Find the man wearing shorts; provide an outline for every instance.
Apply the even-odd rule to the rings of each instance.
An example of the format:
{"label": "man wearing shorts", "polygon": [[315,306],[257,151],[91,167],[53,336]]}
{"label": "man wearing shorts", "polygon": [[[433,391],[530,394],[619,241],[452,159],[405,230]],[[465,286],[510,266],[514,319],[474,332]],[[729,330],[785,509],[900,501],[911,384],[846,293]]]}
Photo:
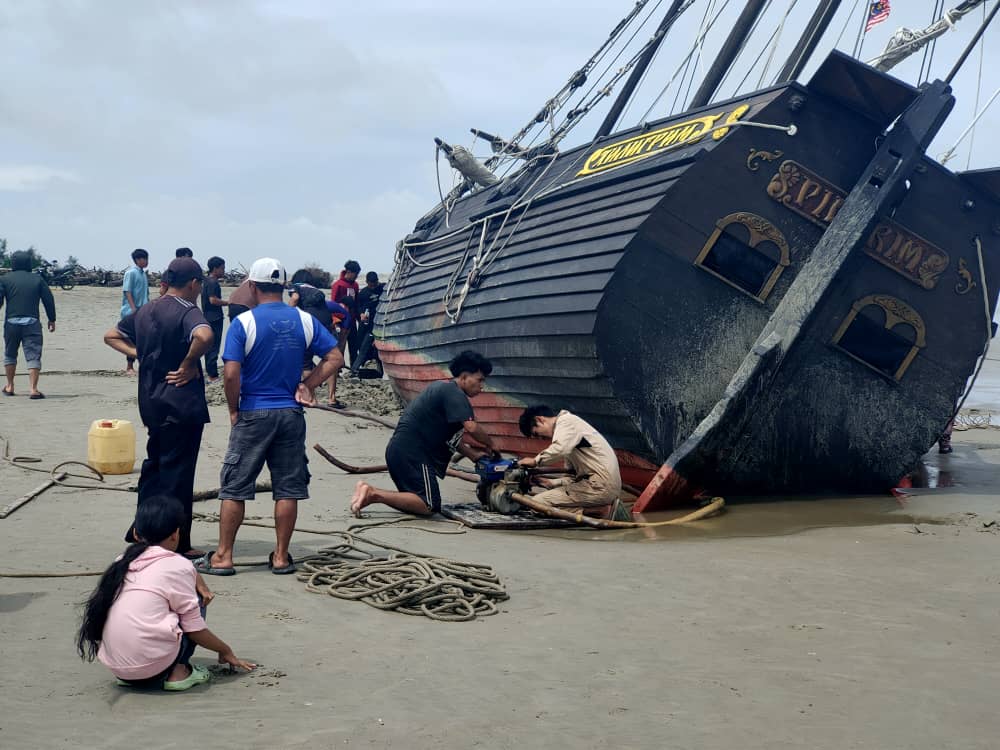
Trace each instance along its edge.
{"label": "man wearing shorts", "polygon": [[493,371],[490,361],[477,352],[464,351],[452,360],[449,367],[454,379],[431,383],[405,410],[386,449],[386,462],[397,491],[383,490],[358,481],[351,503],[351,512],[357,516],[363,508],[374,503],[382,503],[401,511],[415,515],[427,515],[440,511],[441,501],[437,478],[444,478],[451,454],[456,451],[474,460],[482,457],[485,452],[461,441],[463,434],[467,433],[492,453],[494,449],[492,439],[476,421],[469,399],[481,393],[486,377]]}
{"label": "man wearing shorts", "polygon": [[48,286],[39,274],[31,273],[31,257],[27,251],[14,252],[11,259],[11,272],[0,277],[0,307],[6,302],[4,329],[4,367],[7,382],[3,389],[4,396],[15,396],[14,383],[19,348],[23,350],[29,375],[30,398],[35,400],[45,398],[38,388],[41,363],[43,336],[39,313],[39,303],[43,305],[47,316],[49,333],[55,330],[56,311],[53,296]]}
{"label": "man wearing shorts", "polygon": [[[252,309],[239,315],[229,328],[222,356],[224,363],[223,381],[232,428],[220,478],[220,536],[218,548],[194,564],[199,572],[214,575],[232,575],[235,538],[244,518],[245,502],[255,498],[255,482],[265,462],[269,469],[273,490],[276,545],[268,560],[273,574],[294,573],[296,569],[288,547],[297,518],[297,501],[308,498],[309,477],[305,443],[306,429],[303,407],[315,405],[314,389],[344,363],[335,339],[310,314],[284,304],[283,295],[288,275],[279,261],[263,257],[252,265],[248,278],[255,305]],[[305,380],[301,380],[303,357],[307,351],[323,359]]]}

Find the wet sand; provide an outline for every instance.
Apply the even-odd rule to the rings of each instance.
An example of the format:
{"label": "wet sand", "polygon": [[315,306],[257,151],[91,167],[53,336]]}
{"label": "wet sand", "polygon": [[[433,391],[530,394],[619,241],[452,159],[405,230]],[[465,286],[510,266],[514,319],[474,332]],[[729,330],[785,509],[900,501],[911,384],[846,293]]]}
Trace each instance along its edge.
{"label": "wet sand", "polygon": [[[78,605],[94,585],[94,578],[0,579],[0,659],[6,676],[0,698],[0,746],[7,748],[157,748],[203,746],[300,749],[345,747],[452,748],[994,748],[1000,725],[995,706],[1000,588],[997,481],[1000,468],[1000,430],[956,431],[953,456],[928,455],[925,485],[907,498],[786,498],[732,506],[726,515],[683,529],[602,533],[583,531],[427,533],[414,529],[382,527],[371,536],[411,550],[493,565],[512,594],[500,615],[452,625],[389,613],[305,591],[303,583],[253,567],[209,582],[219,595],[209,610],[209,626],[261,668],[252,674],[227,677],[187,694],[135,693],[116,687],[105,668],[76,659],[72,644]],[[0,434],[10,438],[13,454],[41,457],[43,466],[86,457],[86,431],[94,418],[138,419],[132,378],[113,376],[122,359],[101,343],[101,333],[117,320],[116,290],[79,289],[55,294],[60,316],[57,333],[47,338],[43,366],[44,399],[0,398]],[[120,537],[135,507],[131,493],[58,489],[50,490],[0,523],[1,572],[102,569],[122,548]],[[309,443],[318,442],[350,464],[380,463],[388,431],[378,425],[323,412],[309,412]],[[300,506],[300,525],[341,530],[353,521],[346,510],[354,481],[312,453],[313,498]],[[214,487],[229,431],[224,406],[213,406],[198,469],[198,488]],[[1,505],[44,482],[45,476],[0,462]],[[245,526],[236,545],[240,561],[263,561],[274,543],[270,530]],[[990,362],[968,405],[991,409],[1000,399]],[[472,486],[451,478],[442,485],[447,502],[472,502]],[[298,533],[291,551],[300,557],[327,545],[323,536]],[[217,540],[217,525],[197,521],[194,542],[210,546]],[[246,513],[269,517],[270,498],[262,495]],[[209,500],[195,510],[215,511],[219,503]],[[199,650],[194,662],[210,664],[210,655]]]}

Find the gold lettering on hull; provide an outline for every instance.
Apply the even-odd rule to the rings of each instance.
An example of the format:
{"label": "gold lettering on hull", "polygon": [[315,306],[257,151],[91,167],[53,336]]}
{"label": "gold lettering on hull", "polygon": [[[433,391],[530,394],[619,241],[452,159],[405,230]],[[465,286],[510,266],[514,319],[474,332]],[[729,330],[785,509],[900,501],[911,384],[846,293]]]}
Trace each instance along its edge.
{"label": "gold lettering on hull", "polygon": [[845,195],[842,191],[811,172],[794,161],[786,160],[780,166],[767,187],[767,194],[786,207],[815,224],[825,227],[831,223],[843,202]]}
{"label": "gold lettering on hull", "polygon": [[877,225],[866,241],[865,252],[874,259],[928,290],[935,287],[940,276],[950,263],[950,257],[943,251],[892,222],[885,221]]}
{"label": "gold lettering on hull", "polygon": [[[878,223],[865,242],[864,251],[870,257],[925,289],[933,289],[951,261],[946,252],[891,220],[883,219]],[[836,216],[844,202],[846,193],[794,161],[786,160],[779,167],[767,187],[768,195],[797,214],[822,227],[828,226]]]}
{"label": "gold lettering on hull", "polygon": [[743,104],[728,112],[724,111],[714,114],[710,114],[643,134],[599,148],[590,154],[581,170],[577,173],[577,177],[587,176],[628,164],[653,156],[668,149],[696,143],[710,132],[713,140],[720,140],[729,132],[729,128],[725,126],[737,123],[750,109],[750,105]]}

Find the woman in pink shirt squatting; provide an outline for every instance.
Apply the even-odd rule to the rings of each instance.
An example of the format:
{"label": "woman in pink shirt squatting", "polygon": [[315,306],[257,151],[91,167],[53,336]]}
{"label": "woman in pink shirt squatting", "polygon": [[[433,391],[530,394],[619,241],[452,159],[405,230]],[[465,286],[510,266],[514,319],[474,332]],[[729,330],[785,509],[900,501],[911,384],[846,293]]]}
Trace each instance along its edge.
{"label": "woman in pink shirt squatting", "polygon": [[122,686],[182,691],[210,680],[207,668],[190,665],[190,659],[197,645],[218,653],[218,662],[250,671],[257,665],[238,658],[230,647],[207,628],[204,618],[205,608],[214,597],[189,560],[175,553],[184,512],[180,502],[171,498],[154,498],[139,506],[135,522],[135,533],[142,541],[132,545],[106,570],[94,592],[86,603],[76,643],[81,658],[92,661],[96,658],[111,670]]}

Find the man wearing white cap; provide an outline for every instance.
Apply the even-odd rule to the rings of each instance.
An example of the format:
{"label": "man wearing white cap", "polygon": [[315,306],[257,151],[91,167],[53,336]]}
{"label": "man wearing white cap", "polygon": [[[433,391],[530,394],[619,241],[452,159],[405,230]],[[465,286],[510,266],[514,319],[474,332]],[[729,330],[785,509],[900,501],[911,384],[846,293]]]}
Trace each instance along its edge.
{"label": "man wearing white cap", "polygon": [[[245,501],[255,498],[255,482],[266,461],[271,474],[277,546],[269,558],[269,566],[275,574],[293,573],[296,569],[288,548],[297,516],[297,501],[308,498],[309,471],[305,445],[305,421],[302,407],[315,405],[314,389],[343,365],[343,357],[333,336],[309,314],[284,303],[283,294],[288,275],[280,262],[269,257],[254,262],[247,277],[256,307],[239,315],[229,327],[222,356],[224,363],[224,386],[232,427],[229,443],[221,473],[219,546],[194,565],[200,572],[213,575],[232,575],[235,537],[244,517]],[[323,359],[302,382],[302,363],[306,351]]]}

